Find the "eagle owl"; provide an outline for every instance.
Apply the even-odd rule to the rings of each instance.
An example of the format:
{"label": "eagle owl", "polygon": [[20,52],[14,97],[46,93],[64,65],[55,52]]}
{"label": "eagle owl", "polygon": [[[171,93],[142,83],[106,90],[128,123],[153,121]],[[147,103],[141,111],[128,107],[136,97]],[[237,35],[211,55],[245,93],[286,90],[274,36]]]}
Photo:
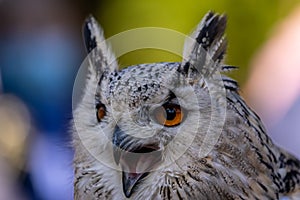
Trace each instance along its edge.
{"label": "eagle owl", "polygon": [[101,29],[93,17],[87,19],[84,26],[84,38],[89,57],[89,71],[83,96],[81,102],[74,111],[73,136],[75,178],[74,179],[74,199],[192,199],[278,199],[284,196],[299,198],[300,186],[300,163],[298,159],[274,144],[268,135],[259,117],[248,107],[239,94],[238,84],[223,74],[236,68],[223,63],[226,46],[224,34],[226,25],[226,16],[208,12],[191,36],[185,43],[181,62],[167,62],[136,65],[120,70],[114,56],[105,40]]}

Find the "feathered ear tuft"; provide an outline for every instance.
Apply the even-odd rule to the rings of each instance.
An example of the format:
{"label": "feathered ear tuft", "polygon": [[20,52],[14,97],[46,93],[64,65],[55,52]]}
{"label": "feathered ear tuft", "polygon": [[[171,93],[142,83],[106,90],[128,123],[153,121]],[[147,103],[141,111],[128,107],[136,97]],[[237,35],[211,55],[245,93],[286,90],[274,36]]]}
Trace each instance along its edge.
{"label": "feathered ear tuft", "polygon": [[225,53],[226,53],[227,43],[224,37],[224,33],[225,31],[227,18],[223,15],[219,15],[212,12],[208,12],[205,16],[191,36],[186,41],[184,46],[183,57],[183,62],[180,71],[185,74],[190,78],[195,79],[195,74],[200,74],[204,75],[210,71],[214,71],[218,69],[211,69],[219,67],[221,71],[222,69],[220,64],[223,60]]}
{"label": "feathered ear tuft", "polygon": [[101,74],[105,72],[109,72],[114,71],[118,69],[118,65],[115,57],[108,44],[106,43],[105,38],[103,32],[101,28],[93,16],[89,16],[85,21],[83,28],[83,35],[86,48],[87,51],[89,55],[90,69],[91,73]]}

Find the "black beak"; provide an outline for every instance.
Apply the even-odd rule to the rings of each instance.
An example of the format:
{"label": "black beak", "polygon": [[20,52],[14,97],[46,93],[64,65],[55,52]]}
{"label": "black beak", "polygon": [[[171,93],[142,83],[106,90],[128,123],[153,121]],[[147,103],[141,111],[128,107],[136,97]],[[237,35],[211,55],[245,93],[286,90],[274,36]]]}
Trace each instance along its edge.
{"label": "black beak", "polygon": [[128,199],[133,193],[136,187],[142,179],[148,175],[149,171],[153,170],[162,159],[162,153],[159,149],[158,145],[151,144],[144,146],[135,147],[130,150],[122,149],[127,146],[126,142],[136,139],[130,136],[125,133],[117,126],[114,133],[113,138],[113,153],[114,159],[117,165],[121,164],[122,170],[122,178],[123,192]]}
{"label": "black beak", "polygon": [[119,163],[121,155],[121,151],[122,151],[119,146],[120,146],[120,142],[121,142],[123,138],[122,135],[126,134],[122,131],[121,130],[118,126],[116,126],[113,136],[112,140],[113,146],[113,154],[116,165],[119,165]]}
{"label": "black beak", "polygon": [[147,173],[139,173],[133,174],[135,173],[124,172],[123,170],[122,175],[123,191],[126,197],[129,198],[132,194],[136,185],[137,185],[138,181],[142,179],[149,174]]}

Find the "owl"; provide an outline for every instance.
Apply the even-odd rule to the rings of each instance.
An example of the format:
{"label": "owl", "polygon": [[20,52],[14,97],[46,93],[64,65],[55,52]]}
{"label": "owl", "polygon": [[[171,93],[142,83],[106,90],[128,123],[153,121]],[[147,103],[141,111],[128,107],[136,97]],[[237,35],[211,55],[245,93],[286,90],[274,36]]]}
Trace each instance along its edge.
{"label": "owl", "polygon": [[85,87],[81,101],[73,112],[74,180],[74,199],[134,199],[210,199],[214,200],[245,199],[279,199],[287,195],[295,199],[300,198],[300,163],[298,159],[274,144],[268,135],[260,119],[247,105],[239,94],[238,83],[224,74],[237,68],[223,63],[227,43],[224,34],[226,26],[226,16],[208,12],[185,43],[181,62],[166,62],[134,65],[119,71],[117,61],[109,46],[105,41],[102,30],[92,16],[87,19],[84,26],[84,38],[88,54],[88,74]]}

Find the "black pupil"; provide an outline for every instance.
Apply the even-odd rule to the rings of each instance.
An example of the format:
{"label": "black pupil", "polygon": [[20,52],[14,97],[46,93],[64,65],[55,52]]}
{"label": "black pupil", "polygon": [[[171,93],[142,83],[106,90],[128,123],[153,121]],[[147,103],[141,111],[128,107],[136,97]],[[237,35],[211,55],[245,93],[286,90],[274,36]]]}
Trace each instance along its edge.
{"label": "black pupil", "polygon": [[176,109],[174,108],[167,107],[166,109],[165,107],[166,115],[166,119],[169,120],[173,120],[176,116]]}

